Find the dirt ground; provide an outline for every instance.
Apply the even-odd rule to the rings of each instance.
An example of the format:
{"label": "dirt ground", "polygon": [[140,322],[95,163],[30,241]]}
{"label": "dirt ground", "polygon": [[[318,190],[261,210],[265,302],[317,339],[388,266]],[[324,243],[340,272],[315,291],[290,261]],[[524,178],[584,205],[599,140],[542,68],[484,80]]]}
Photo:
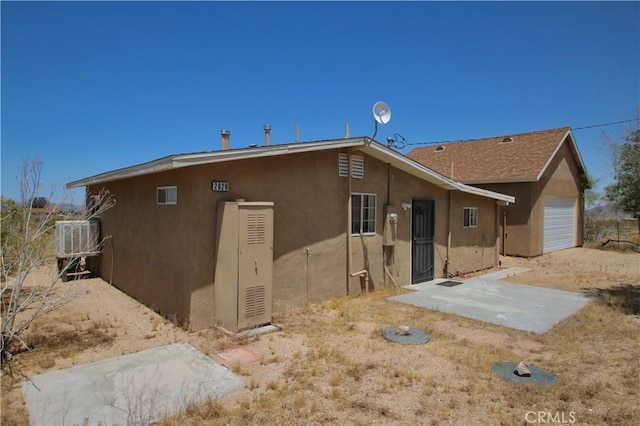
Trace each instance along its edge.
{"label": "dirt ground", "polygon": [[[22,378],[177,342],[190,344],[210,356],[238,344],[259,355],[261,360],[231,368],[245,380],[245,388],[229,397],[190,408],[184,413],[165,420],[162,424],[387,424],[599,424],[640,425],[640,321],[638,317],[640,286],[640,253],[574,248],[531,259],[502,258],[502,267],[521,266],[532,271],[509,277],[507,281],[593,294],[599,298],[543,336],[393,302],[385,298],[406,290],[385,289],[366,296],[344,298],[274,314],[274,321],[283,331],[237,340],[215,330],[187,332],[98,278],[76,282],[84,294],[64,308],[33,324],[26,339],[34,349],[17,355],[13,361],[14,381],[4,371],[2,379],[2,424],[29,424],[20,389]],[[523,361],[549,370],[558,376],[558,385],[551,387],[509,384],[491,373],[493,363]],[[406,325],[427,331],[433,340],[425,345],[406,346],[385,341],[380,335],[384,327]],[[40,271],[44,280],[48,271]]]}

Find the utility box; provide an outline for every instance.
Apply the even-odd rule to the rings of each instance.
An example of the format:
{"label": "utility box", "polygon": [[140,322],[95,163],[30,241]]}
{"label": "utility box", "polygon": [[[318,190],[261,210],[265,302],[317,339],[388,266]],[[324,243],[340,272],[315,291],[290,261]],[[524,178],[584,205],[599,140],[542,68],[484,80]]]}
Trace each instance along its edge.
{"label": "utility box", "polygon": [[214,283],[214,314],[217,322],[226,329],[233,332],[256,327],[270,323],[272,318],[273,231],[273,202],[254,202],[236,201],[219,203],[217,215],[216,265]]}
{"label": "utility box", "polygon": [[383,227],[383,246],[395,246],[397,239],[397,233],[398,213],[396,209],[393,205],[386,205],[384,209],[385,220]]}
{"label": "utility box", "polygon": [[68,220],[64,221],[56,221],[55,226],[56,257],[61,258],[75,258],[93,256],[100,254],[99,241],[99,231],[98,222],[87,220]]}

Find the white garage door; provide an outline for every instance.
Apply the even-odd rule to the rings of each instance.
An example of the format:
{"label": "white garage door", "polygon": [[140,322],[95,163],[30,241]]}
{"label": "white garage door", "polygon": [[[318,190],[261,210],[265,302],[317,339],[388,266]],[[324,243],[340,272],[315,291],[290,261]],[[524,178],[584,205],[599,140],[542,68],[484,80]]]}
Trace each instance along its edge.
{"label": "white garage door", "polygon": [[545,198],[544,213],[543,252],[547,253],[575,246],[576,216],[575,211],[576,199],[570,198]]}

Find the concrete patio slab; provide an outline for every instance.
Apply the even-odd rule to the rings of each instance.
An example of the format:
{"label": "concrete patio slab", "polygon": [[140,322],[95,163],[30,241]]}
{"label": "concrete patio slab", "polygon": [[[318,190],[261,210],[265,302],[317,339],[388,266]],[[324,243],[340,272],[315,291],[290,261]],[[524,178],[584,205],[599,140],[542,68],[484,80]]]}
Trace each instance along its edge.
{"label": "concrete patio slab", "polygon": [[482,277],[465,280],[461,285],[450,287],[436,285],[435,281],[404,287],[418,291],[388,298],[392,300],[430,309],[451,313],[473,319],[540,334],[547,332],[561,320],[577,312],[591,300],[588,296],[578,293],[511,283]]}
{"label": "concrete patio slab", "polygon": [[32,382],[24,381],[23,392],[32,425],[56,425],[60,424],[95,425],[149,424],[163,417],[183,410],[189,403],[203,401],[210,398],[217,399],[230,394],[243,387],[243,380],[188,344],[173,344],[90,364],[52,372],[33,377]]}

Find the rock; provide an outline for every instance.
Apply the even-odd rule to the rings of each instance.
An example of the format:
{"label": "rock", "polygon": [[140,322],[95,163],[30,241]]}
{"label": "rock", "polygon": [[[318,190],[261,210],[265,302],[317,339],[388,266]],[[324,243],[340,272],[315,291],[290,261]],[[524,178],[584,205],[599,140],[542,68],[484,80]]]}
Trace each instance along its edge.
{"label": "rock", "polygon": [[520,362],[514,371],[514,375],[515,374],[522,377],[529,377],[531,376],[531,372],[527,365],[522,362]]}
{"label": "rock", "polygon": [[410,327],[406,326],[399,326],[395,333],[397,335],[407,335],[411,333],[409,333]]}

